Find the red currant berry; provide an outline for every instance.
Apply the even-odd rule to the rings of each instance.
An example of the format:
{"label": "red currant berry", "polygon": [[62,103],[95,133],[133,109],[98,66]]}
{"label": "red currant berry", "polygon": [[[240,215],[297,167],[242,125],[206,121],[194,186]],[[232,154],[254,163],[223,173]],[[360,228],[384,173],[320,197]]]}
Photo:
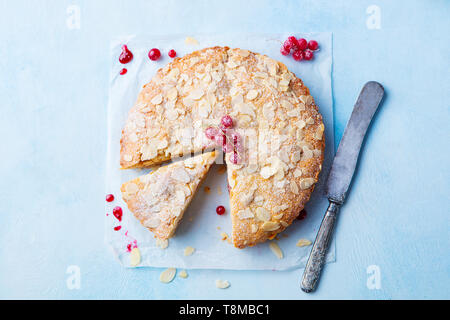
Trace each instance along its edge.
{"label": "red currant berry", "polygon": [[158,60],[161,56],[161,53],[159,49],[155,48],[154,48],[149,51],[148,56],[150,59],[150,60],[154,61]]}
{"label": "red currant berry", "polygon": [[234,152],[234,153],[230,155],[229,160],[234,164],[238,164],[240,162],[240,158],[238,153],[236,152]]}
{"label": "red currant berry", "polygon": [[122,75],[126,74],[127,73],[127,69],[125,68],[124,68],[120,70],[119,74]]}
{"label": "red currant berry", "polygon": [[123,215],[122,208],[118,206],[113,209],[113,214],[120,222],[122,219],[122,213]]}
{"label": "red currant berry", "polygon": [[297,40],[294,36],[289,36],[287,40],[288,44],[290,44],[290,49],[295,50],[293,51],[298,50],[299,46],[299,44]]}
{"label": "red currant berry", "polygon": [[309,50],[306,50],[304,53],[304,58],[305,60],[309,60],[313,59],[314,55],[313,51]]}
{"label": "red currant berry", "polygon": [[207,127],[209,128],[205,129],[205,134],[207,138],[213,140],[218,133],[218,129],[214,127]]}
{"label": "red currant berry", "polygon": [[297,40],[298,45],[298,49],[304,51],[302,50],[306,50],[308,46],[308,44],[306,40],[307,39],[301,38]]}
{"label": "red currant berry", "polygon": [[119,62],[123,64],[125,64],[129,62],[133,59],[133,55],[131,51],[128,49],[126,45],[123,45],[122,47],[122,51],[119,57]]}
{"label": "red currant berry", "polygon": [[219,134],[215,136],[214,139],[217,145],[223,146],[226,145],[226,136],[222,134]]}
{"label": "red currant berry", "polygon": [[218,206],[216,209],[216,213],[219,215],[223,215],[225,213],[225,209],[224,206]]}
{"label": "red currant berry", "polygon": [[222,117],[221,122],[222,126],[225,128],[231,128],[233,126],[233,122],[232,118],[228,115],[226,115]]}
{"label": "red currant berry", "polygon": [[175,50],[171,49],[168,53],[168,55],[171,59],[172,58],[176,57],[176,53],[177,54]]}
{"label": "red currant berry", "polygon": [[115,232],[116,231],[119,231],[121,228],[120,224],[119,226],[114,227]]}
{"label": "red currant berry", "polygon": [[307,214],[307,211],[305,209],[301,210],[301,211],[297,218],[298,220],[302,220],[306,218]]}
{"label": "red currant berry", "polygon": [[295,51],[293,54],[293,58],[295,61],[299,61],[303,60],[304,56],[304,55],[303,51],[297,50],[299,51]]}
{"label": "red currant berry", "polygon": [[289,55],[290,53],[290,49],[286,49],[283,45],[280,50],[280,53],[285,56]]}
{"label": "red currant berry", "polygon": [[112,194],[107,194],[106,196],[106,200],[107,202],[111,202],[114,201],[114,195]]}
{"label": "red currant berry", "polygon": [[318,42],[314,40],[310,40],[308,43],[308,48],[311,50],[317,50],[318,48]]}
{"label": "red currant berry", "polygon": [[240,142],[241,137],[240,137],[239,133],[238,133],[234,131],[230,134],[230,137],[234,145],[235,145],[239,142]]}

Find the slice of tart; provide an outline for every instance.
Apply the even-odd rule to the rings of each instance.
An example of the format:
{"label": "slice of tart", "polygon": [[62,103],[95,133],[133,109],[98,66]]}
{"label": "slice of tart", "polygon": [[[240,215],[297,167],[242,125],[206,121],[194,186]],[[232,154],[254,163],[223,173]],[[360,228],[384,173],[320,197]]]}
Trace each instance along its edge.
{"label": "slice of tart", "polygon": [[213,151],[170,164],[162,167],[148,174],[132,180],[123,184],[121,188],[123,198],[130,210],[141,223],[144,226],[154,233],[155,237],[162,239],[167,239],[172,237],[186,209],[190,203],[199,185],[206,175],[210,167],[214,162],[216,158],[216,152]]}

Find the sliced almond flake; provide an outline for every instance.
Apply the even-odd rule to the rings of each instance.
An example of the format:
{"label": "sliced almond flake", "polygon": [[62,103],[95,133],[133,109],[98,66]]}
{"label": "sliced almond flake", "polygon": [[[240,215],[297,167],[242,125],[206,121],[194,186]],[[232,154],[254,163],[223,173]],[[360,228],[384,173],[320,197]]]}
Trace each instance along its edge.
{"label": "sliced almond flake", "polygon": [[184,279],[186,279],[188,276],[188,274],[186,270],[181,270],[178,274],[178,276]]}
{"label": "sliced almond flake", "polygon": [[163,96],[162,98],[162,94],[156,94],[158,95],[154,96],[150,102],[154,105],[158,105],[162,102]]}
{"label": "sliced almond flake", "polygon": [[150,160],[154,158],[158,155],[158,152],[154,144],[155,143],[148,143],[144,145],[143,145],[140,150],[141,154],[141,160],[145,161],[146,160]]}
{"label": "sliced almond flake", "polygon": [[127,162],[133,161],[132,160],[132,156],[128,154],[125,154],[123,157],[123,159]]}
{"label": "sliced almond flake", "polygon": [[177,181],[185,183],[189,183],[191,180],[191,178],[187,171],[182,167],[174,169],[174,170],[171,175],[172,178]]}
{"label": "sliced almond flake", "polygon": [[290,189],[292,193],[297,194],[299,193],[299,189],[298,186],[294,180],[291,180],[290,185]]}
{"label": "sliced almond flake", "polygon": [[277,213],[288,208],[290,206],[286,204],[283,205],[277,206],[276,205],[273,209],[273,213]]}
{"label": "sliced almond flake", "polygon": [[300,161],[301,157],[301,155],[300,151],[296,150],[298,151],[293,152],[291,158],[292,158],[292,162],[294,163],[298,163],[296,162]]}
{"label": "sliced almond flake", "polygon": [[300,180],[300,188],[303,190],[310,188],[315,182],[315,179],[313,178],[305,178]]}
{"label": "sliced almond flake", "polygon": [[250,52],[247,50],[240,49],[237,51],[240,56],[244,57],[244,58],[249,56]]}
{"label": "sliced almond flake", "polygon": [[189,256],[193,254],[195,250],[196,249],[190,246],[187,246],[184,251],[184,256]]}
{"label": "sliced almond flake", "polygon": [[159,150],[164,149],[168,146],[168,142],[166,138],[162,138],[158,143],[157,149]]}
{"label": "sliced almond flake", "polygon": [[306,124],[312,125],[313,123],[314,125],[314,119],[311,117],[310,117],[305,120]]}
{"label": "sliced almond flake", "polygon": [[215,281],[215,284],[217,288],[221,289],[225,289],[229,287],[230,285],[230,283],[226,280],[221,280],[219,279]]}
{"label": "sliced almond flake", "polygon": [[204,93],[204,91],[202,89],[198,88],[193,90],[192,90],[189,96],[189,98],[194,100],[198,100],[203,97]]}
{"label": "sliced almond flake", "polygon": [[176,100],[177,96],[178,96],[178,92],[176,87],[172,87],[174,88],[169,89],[167,93],[167,96],[169,100],[172,100],[170,101]]}
{"label": "sliced almond flake", "polygon": [[141,257],[139,249],[136,247],[132,249],[130,253],[130,265],[134,267],[135,266],[139,265],[139,264],[141,261]]}
{"label": "sliced almond flake", "polygon": [[159,280],[164,283],[170,283],[174,278],[176,274],[176,269],[174,268],[169,268],[165,270],[160,274]]}
{"label": "sliced almond flake", "polygon": [[296,178],[301,176],[302,174],[302,173],[301,169],[298,168],[297,167],[293,173],[294,177]]}
{"label": "sliced almond flake", "polygon": [[157,238],[156,241],[156,245],[162,249],[166,249],[167,248],[169,244],[169,240],[167,239],[163,239]]}
{"label": "sliced almond flake", "polygon": [[132,182],[129,183],[125,185],[125,190],[128,195],[133,195],[137,193],[139,189],[138,185]]}
{"label": "sliced almond flake", "polygon": [[281,249],[277,243],[272,241],[272,242],[269,243],[269,246],[272,252],[276,255],[278,259],[282,259],[283,257],[283,253]]}
{"label": "sliced almond flake", "polygon": [[160,219],[157,217],[151,217],[144,221],[144,226],[148,228],[157,228],[160,224]]}
{"label": "sliced almond flake", "polygon": [[317,140],[322,140],[324,129],[324,125],[322,124],[320,124],[317,129],[314,135],[314,138]]}
{"label": "sliced almond flake", "polygon": [[256,210],[256,218],[261,221],[269,221],[271,217],[271,216],[270,212],[266,209],[262,207],[258,207]]}
{"label": "sliced almond flake", "polygon": [[241,210],[238,212],[238,215],[241,220],[251,218],[255,217],[254,216],[254,215],[250,208],[245,208],[247,209]]}
{"label": "sliced almond flake", "polygon": [[279,229],[280,225],[278,222],[266,221],[266,223],[265,221],[261,227],[262,230],[265,231],[269,232],[270,231],[274,231],[278,229]]}
{"label": "sliced almond flake", "polygon": [[272,217],[276,220],[279,220],[283,217],[284,213],[279,214]]}
{"label": "sliced almond flake", "polygon": [[270,166],[265,166],[267,167],[263,167],[260,171],[260,175],[265,179],[268,179],[272,176],[277,172],[275,168],[275,171],[274,168]]}
{"label": "sliced almond flake", "polygon": [[296,244],[297,247],[303,247],[308,246],[312,244],[312,242],[306,239],[300,239]]}
{"label": "sliced almond flake", "polygon": [[289,224],[288,223],[284,221],[280,221],[280,223],[284,228],[285,226],[285,228],[289,226]]}
{"label": "sliced almond flake", "polygon": [[252,100],[256,98],[258,95],[258,91],[253,89],[252,90],[248,90],[250,91],[248,92],[246,97],[248,100]]}
{"label": "sliced almond flake", "polygon": [[257,224],[252,224],[251,227],[251,231],[252,233],[256,233],[258,231],[259,227]]}

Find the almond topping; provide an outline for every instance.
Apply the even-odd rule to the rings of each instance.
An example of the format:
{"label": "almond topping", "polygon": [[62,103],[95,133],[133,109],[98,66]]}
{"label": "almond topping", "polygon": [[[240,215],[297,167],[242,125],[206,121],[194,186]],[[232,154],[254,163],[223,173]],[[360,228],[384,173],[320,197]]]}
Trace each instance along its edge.
{"label": "almond topping", "polygon": [[179,277],[186,279],[188,276],[188,275],[186,271],[187,270],[182,270],[178,273]]}
{"label": "almond topping", "polygon": [[174,268],[169,268],[165,270],[160,274],[160,276],[159,280],[164,283],[170,283],[174,278],[176,274],[176,269]]}
{"label": "almond topping", "polygon": [[130,265],[134,267],[138,265],[141,261],[141,257],[139,249],[136,247],[132,249],[130,253]]}
{"label": "almond topping", "polygon": [[313,178],[305,178],[300,180],[300,188],[303,190],[310,188],[315,182],[315,179]]}
{"label": "almond topping", "polygon": [[271,217],[270,212],[266,209],[262,207],[258,207],[256,210],[256,218],[261,221],[269,221]]}
{"label": "almond topping", "polygon": [[298,247],[303,247],[308,246],[312,244],[312,242],[306,239],[302,239],[298,240],[298,241],[296,245]]}
{"label": "almond topping", "polygon": [[269,246],[272,252],[276,255],[278,259],[282,259],[283,257],[283,253],[281,249],[277,243],[272,241],[272,242],[269,243]]}
{"label": "almond topping", "polygon": [[189,246],[185,248],[184,252],[184,256],[189,256],[193,254],[195,250],[195,248]]}
{"label": "almond topping", "polygon": [[215,281],[215,284],[217,288],[221,289],[225,289],[229,287],[230,285],[230,283],[226,280],[219,280],[219,279]]}
{"label": "almond topping", "polygon": [[248,100],[252,100],[255,99],[258,95],[258,91],[253,89],[251,90],[247,93],[246,99],[247,98]]}
{"label": "almond topping", "polygon": [[278,222],[267,221],[263,223],[262,227],[261,227],[263,231],[268,231],[266,232],[274,231],[278,229],[279,229],[280,225]]}
{"label": "almond topping", "polygon": [[162,100],[162,98],[163,98],[161,94],[157,94],[159,95],[154,96],[152,100],[151,101],[152,104],[157,105],[161,104]]}

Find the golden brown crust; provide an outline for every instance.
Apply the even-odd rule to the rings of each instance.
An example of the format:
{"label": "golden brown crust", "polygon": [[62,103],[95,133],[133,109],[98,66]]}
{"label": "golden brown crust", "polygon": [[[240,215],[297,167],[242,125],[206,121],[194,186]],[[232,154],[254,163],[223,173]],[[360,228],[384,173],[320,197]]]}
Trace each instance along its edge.
{"label": "golden brown crust", "polygon": [[159,71],[149,84],[145,85],[129,115],[121,141],[121,164],[123,168],[141,167],[156,164],[183,153],[199,152],[213,144],[204,137],[204,129],[211,125],[217,125],[223,115],[229,114],[235,122],[234,130],[242,136],[245,142],[241,157],[242,163],[234,166],[226,156],[229,183],[231,187],[230,197],[233,243],[237,248],[251,246],[272,238],[292,223],[310,197],[321,168],[325,143],[323,135],[324,128],[322,118],[308,89],[294,74],[288,71],[285,65],[266,56],[240,49],[232,49],[225,47],[216,47],[200,50],[175,60]]}

